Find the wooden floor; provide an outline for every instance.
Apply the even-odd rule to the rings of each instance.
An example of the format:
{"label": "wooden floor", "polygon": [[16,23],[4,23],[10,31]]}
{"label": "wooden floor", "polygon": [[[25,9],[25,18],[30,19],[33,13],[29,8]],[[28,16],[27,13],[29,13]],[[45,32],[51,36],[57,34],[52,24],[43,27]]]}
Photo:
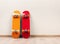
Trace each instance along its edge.
{"label": "wooden floor", "polygon": [[10,36],[12,35],[0,35],[0,44],[60,44],[60,35],[31,35],[31,37],[27,39],[23,38],[15,39]]}
{"label": "wooden floor", "polygon": [[17,39],[14,39],[10,37],[0,37],[0,44],[60,44],[60,37],[32,37],[28,39],[21,38]]}

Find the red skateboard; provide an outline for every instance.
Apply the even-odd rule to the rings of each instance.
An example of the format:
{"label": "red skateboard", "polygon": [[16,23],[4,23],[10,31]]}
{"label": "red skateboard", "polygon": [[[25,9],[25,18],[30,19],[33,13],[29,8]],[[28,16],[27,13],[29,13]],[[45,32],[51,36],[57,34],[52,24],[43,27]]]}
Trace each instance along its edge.
{"label": "red skateboard", "polygon": [[29,38],[30,36],[30,15],[29,11],[25,11],[23,12],[22,21],[22,37],[25,38]]}

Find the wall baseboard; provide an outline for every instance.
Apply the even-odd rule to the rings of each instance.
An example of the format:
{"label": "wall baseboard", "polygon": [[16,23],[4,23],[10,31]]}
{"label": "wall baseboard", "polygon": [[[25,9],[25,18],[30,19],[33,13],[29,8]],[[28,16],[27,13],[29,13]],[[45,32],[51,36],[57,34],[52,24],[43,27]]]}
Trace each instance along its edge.
{"label": "wall baseboard", "polygon": [[[32,35],[29,37],[60,37],[60,35]],[[10,35],[0,35],[0,37],[13,37]]]}
{"label": "wall baseboard", "polygon": [[60,37],[60,35],[31,35],[31,37]]}
{"label": "wall baseboard", "polygon": [[0,35],[0,37],[13,37],[10,35]]}

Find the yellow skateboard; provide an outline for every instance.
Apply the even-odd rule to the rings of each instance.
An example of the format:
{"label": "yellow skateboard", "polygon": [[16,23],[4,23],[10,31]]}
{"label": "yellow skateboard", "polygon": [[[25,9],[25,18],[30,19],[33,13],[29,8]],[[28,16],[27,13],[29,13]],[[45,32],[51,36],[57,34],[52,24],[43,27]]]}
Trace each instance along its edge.
{"label": "yellow skateboard", "polygon": [[19,38],[20,34],[20,11],[19,10],[15,10],[12,17],[12,37],[15,38]]}

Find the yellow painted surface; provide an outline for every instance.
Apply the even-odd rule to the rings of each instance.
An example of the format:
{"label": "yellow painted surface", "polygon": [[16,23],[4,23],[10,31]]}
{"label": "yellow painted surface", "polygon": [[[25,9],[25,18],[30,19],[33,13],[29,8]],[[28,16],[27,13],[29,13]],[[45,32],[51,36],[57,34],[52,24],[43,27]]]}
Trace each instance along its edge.
{"label": "yellow painted surface", "polygon": [[15,12],[14,10],[14,14],[17,15],[18,15],[18,18],[14,18],[14,16],[13,14],[12,23],[12,30],[20,30],[20,13],[17,9]]}

